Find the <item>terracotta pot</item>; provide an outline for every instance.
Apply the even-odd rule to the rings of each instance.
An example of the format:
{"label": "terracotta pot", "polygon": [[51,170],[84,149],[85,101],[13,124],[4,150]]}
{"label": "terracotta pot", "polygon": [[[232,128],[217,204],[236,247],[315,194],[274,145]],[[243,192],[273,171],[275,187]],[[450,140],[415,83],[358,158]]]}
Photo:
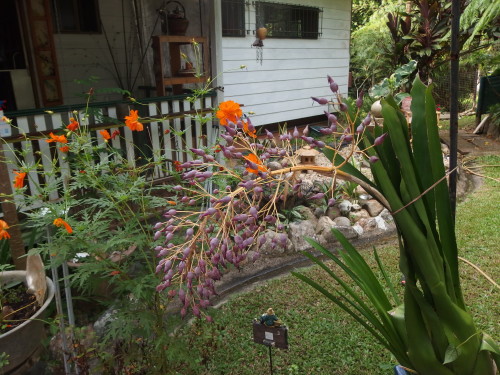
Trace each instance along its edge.
{"label": "terracotta pot", "polygon": [[[7,352],[9,364],[1,368],[2,372],[11,375],[20,375],[25,373],[34,364],[42,346],[42,341],[45,337],[45,332],[43,319],[44,315],[54,296],[54,284],[47,276],[47,293],[45,301],[41,307],[31,318],[15,328],[6,333],[0,335],[0,353]],[[0,274],[0,283],[3,284],[13,281],[26,281],[26,271],[5,271]]]}
{"label": "terracotta pot", "polygon": [[267,28],[263,27],[259,28],[258,28],[256,33],[257,37],[259,40],[263,40],[266,39],[268,31],[267,32]]}

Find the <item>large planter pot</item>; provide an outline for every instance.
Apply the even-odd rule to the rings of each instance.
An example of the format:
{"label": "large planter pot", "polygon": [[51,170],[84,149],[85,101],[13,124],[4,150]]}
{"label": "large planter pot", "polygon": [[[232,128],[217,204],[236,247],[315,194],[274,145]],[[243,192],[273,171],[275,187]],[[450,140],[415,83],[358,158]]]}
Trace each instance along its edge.
{"label": "large planter pot", "polygon": [[[32,366],[34,357],[36,357],[40,350],[42,341],[45,336],[44,323],[42,320],[47,309],[54,297],[54,284],[47,276],[47,290],[45,302],[37,312],[28,320],[5,334],[0,335],[0,353],[5,352],[8,356],[9,364],[0,369],[1,374],[15,375],[19,375],[23,374]],[[0,283],[3,284],[13,281],[26,281],[26,271],[5,271],[0,274]]]}

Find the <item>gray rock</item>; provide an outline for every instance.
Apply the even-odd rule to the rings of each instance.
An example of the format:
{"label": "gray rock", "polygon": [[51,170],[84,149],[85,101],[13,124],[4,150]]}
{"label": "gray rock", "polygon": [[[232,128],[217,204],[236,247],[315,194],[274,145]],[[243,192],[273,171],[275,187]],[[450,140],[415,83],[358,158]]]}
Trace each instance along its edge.
{"label": "gray rock", "polygon": [[301,205],[295,207],[295,210],[300,213],[303,218],[303,220],[310,220],[316,223],[317,219],[311,208]]}
{"label": "gray rock", "polygon": [[344,200],[340,202],[338,206],[342,215],[344,216],[348,216],[350,212],[352,207],[352,203],[351,202],[347,200]]}
{"label": "gray rock", "polygon": [[362,207],[358,204],[356,203],[352,205],[351,210],[352,211],[358,211],[362,209]]}
{"label": "gray rock", "polygon": [[279,162],[273,161],[271,161],[267,163],[267,167],[272,171],[281,169],[283,168],[281,164]]}
{"label": "gray rock", "polygon": [[369,218],[370,216],[370,215],[367,210],[362,209],[361,210],[353,212],[351,212],[350,217],[350,219],[354,222],[356,222],[364,218]]}
{"label": "gray rock", "polygon": [[323,208],[317,207],[314,210],[314,214],[317,219],[321,218],[325,213]]}
{"label": "gray rock", "polygon": [[340,226],[335,228],[340,231],[348,240],[354,239],[359,237],[359,235],[358,233],[353,227],[349,226]]}
{"label": "gray rock", "polygon": [[311,249],[311,245],[305,240],[306,237],[311,238],[317,241],[320,239],[315,232],[316,222],[309,220],[305,220],[300,222],[294,222],[290,223],[289,230],[289,237],[293,245],[294,250],[297,252],[303,251],[309,249]]}
{"label": "gray rock", "polygon": [[102,313],[98,319],[94,322],[93,328],[96,333],[99,337],[105,334],[105,331],[108,325],[113,321],[117,319],[116,315],[117,315],[118,310],[114,307],[110,307]]}
{"label": "gray rock", "polygon": [[283,247],[280,243],[280,238],[283,233],[280,233],[269,230],[267,230],[260,236],[265,236],[266,240],[259,248],[260,253],[265,255],[269,257],[275,256],[279,256],[287,251],[293,251],[293,246],[292,242],[286,233],[286,246]]}
{"label": "gray rock", "polygon": [[336,227],[336,226],[333,220],[327,216],[322,216],[318,221],[316,228],[316,233],[318,236],[320,244],[327,247],[333,243],[338,242],[332,232],[332,228]]}
{"label": "gray rock", "polygon": [[350,227],[351,225],[349,218],[343,216],[339,216],[333,220],[333,222],[336,227]]}
{"label": "gray rock", "polygon": [[394,220],[392,216],[387,208],[384,208],[380,214],[377,216],[379,216],[387,222],[393,222]]}
{"label": "gray rock", "polygon": [[377,216],[383,211],[384,207],[377,201],[373,199],[370,200],[363,204],[363,208],[367,210],[369,214],[373,217]]}
{"label": "gray rock", "polygon": [[356,224],[352,226],[352,230],[353,229],[357,232],[358,236],[361,236],[364,232],[364,230],[362,226],[357,223]]}
{"label": "gray rock", "polygon": [[334,207],[329,207],[326,212],[326,216],[327,216],[333,220],[334,219],[337,217],[341,216],[341,213],[339,208],[337,207],[339,206],[332,206]]}

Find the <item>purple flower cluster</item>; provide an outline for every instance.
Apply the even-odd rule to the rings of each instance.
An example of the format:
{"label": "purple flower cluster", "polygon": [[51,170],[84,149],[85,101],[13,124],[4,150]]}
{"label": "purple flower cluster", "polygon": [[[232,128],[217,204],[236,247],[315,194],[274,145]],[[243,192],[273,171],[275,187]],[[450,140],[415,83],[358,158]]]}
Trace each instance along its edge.
{"label": "purple flower cluster", "polygon": [[[164,221],[156,223],[154,238],[157,243],[155,250],[159,260],[156,272],[163,275],[162,281],[157,287],[158,292],[166,290],[170,298],[177,298],[182,306],[180,315],[184,316],[190,311],[197,317],[204,316],[208,321],[213,319],[203,312],[210,304],[210,298],[217,294],[215,286],[229,267],[239,268],[246,262],[255,260],[259,255],[259,250],[267,241],[267,237],[263,232],[271,228],[276,234],[270,239],[272,247],[279,246],[286,247],[288,237],[278,215],[279,206],[292,194],[300,194],[300,181],[297,172],[317,167],[301,164],[295,150],[305,145],[319,149],[332,147],[310,136],[308,126],[301,132],[295,127],[292,132],[285,132],[277,138],[266,129],[263,139],[258,139],[250,119],[246,118],[245,122],[239,119],[222,127],[221,142],[217,147],[218,155],[213,150],[194,148],[189,149],[197,159],[179,165],[183,184],[170,188],[176,197],[177,206],[164,212]],[[372,120],[369,115],[354,128],[354,119],[344,127],[340,126],[336,115],[325,111],[329,126],[320,130],[324,135],[332,135],[355,146]],[[324,200],[329,207],[336,202],[328,193],[312,193],[307,199]],[[347,105],[341,100],[337,84],[328,76],[329,87],[336,95],[342,111],[347,111]],[[220,186],[212,191],[206,190],[204,182],[209,180],[230,182],[227,186]],[[326,98],[312,98],[321,105],[329,103]],[[356,151],[365,154],[371,163],[379,159],[373,155],[369,158],[361,149]],[[382,144],[385,134],[375,140],[375,145]],[[358,109],[362,104],[362,93],[356,102]],[[270,169],[270,161],[282,167]],[[334,174],[335,166],[326,170]],[[221,155],[226,159],[224,163],[218,160]],[[318,167],[320,171],[325,172],[325,167]]]}

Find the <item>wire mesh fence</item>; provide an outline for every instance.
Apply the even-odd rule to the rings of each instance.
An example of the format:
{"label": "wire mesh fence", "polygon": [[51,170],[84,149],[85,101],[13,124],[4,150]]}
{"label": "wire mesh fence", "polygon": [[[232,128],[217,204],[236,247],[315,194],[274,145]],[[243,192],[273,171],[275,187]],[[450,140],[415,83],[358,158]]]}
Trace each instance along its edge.
{"label": "wire mesh fence", "polygon": [[[474,109],[476,106],[477,96],[478,70],[477,66],[469,64],[460,64],[459,73],[459,91],[458,95],[459,105],[459,112],[463,112]],[[433,91],[436,103],[442,111],[449,111],[450,95],[450,64],[448,63],[441,66],[433,72],[433,81],[435,85],[434,91]]]}

